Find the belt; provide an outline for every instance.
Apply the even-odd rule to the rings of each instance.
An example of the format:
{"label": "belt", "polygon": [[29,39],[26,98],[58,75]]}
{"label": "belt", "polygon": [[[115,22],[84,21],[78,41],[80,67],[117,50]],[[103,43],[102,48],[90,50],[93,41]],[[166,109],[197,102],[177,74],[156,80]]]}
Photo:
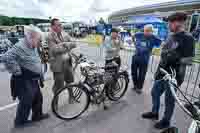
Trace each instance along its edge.
{"label": "belt", "polygon": [[105,60],[112,60],[116,58],[120,58],[120,56],[115,56],[117,57],[113,57]]}

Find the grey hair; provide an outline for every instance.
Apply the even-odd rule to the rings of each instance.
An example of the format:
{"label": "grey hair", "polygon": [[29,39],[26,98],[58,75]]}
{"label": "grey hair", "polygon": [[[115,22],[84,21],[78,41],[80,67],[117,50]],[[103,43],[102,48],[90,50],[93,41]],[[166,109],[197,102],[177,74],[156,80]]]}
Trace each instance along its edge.
{"label": "grey hair", "polygon": [[42,32],[38,27],[31,25],[27,26],[24,26],[24,34],[27,39],[30,39],[31,38],[31,34],[34,33],[35,33],[41,36],[42,38],[43,34]]}
{"label": "grey hair", "polygon": [[154,28],[152,24],[148,24],[144,26],[144,29],[149,29],[153,31]]}

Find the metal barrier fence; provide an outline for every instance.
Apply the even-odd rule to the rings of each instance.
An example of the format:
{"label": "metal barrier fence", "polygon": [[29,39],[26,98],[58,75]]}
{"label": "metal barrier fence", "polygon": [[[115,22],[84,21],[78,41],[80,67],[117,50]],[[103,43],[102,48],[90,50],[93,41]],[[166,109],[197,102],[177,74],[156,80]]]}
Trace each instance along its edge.
{"label": "metal barrier fence", "polygon": [[[195,101],[199,99],[200,97],[200,90],[199,86],[200,80],[199,82],[200,70],[200,65],[199,63],[194,61],[192,65],[191,66],[187,66],[185,75],[184,82],[181,87],[181,89],[185,96],[191,101]],[[87,57],[97,62],[97,63],[100,62],[102,63],[98,63],[102,65],[103,59],[103,52],[102,48],[93,46],[89,46],[92,48],[90,49],[89,50],[87,46],[86,49],[82,48],[81,47],[81,51],[83,51],[89,56]],[[121,49],[120,54],[122,61],[122,66],[128,66],[129,73],[131,71],[131,67],[132,57],[135,51],[127,49],[126,50],[122,50]],[[150,60],[149,63],[147,77],[151,76],[153,80],[153,76],[157,69],[160,59],[160,57],[155,55],[152,55]],[[181,100],[184,100],[184,98],[179,95]],[[148,78],[147,80],[149,80]],[[91,52],[92,51],[94,52]]]}
{"label": "metal barrier fence", "polygon": [[199,79],[200,68],[200,64],[198,63],[193,63],[193,65],[192,66],[188,66],[187,69],[184,82],[181,88],[185,95],[192,101],[198,100],[200,97]]}

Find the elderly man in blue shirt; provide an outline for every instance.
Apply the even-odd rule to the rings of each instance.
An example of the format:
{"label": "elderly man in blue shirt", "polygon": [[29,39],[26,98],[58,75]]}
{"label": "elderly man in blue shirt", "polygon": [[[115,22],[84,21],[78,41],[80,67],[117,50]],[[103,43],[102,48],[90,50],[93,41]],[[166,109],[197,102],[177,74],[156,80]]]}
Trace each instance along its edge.
{"label": "elderly man in blue shirt", "polygon": [[[19,103],[17,109],[16,118],[14,123],[16,128],[25,126],[28,124],[48,118],[50,116],[47,114],[43,114],[42,107],[43,99],[41,91],[40,92],[39,81],[43,74],[42,70],[42,66],[40,58],[38,54],[37,47],[39,47],[41,43],[41,38],[42,34],[38,28],[33,26],[29,26],[25,28],[25,38],[20,41],[15,45],[8,51],[3,55],[0,56],[0,60],[4,63],[8,71],[12,74],[11,79],[11,83],[12,95],[15,100],[16,97],[19,101]],[[32,109],[32,119],[28,120],[31,111]]]}
{"label": "elderly man in blue shirt", "polygon": [[135,90],[138,94],[142,93],[142,90],[145,79],[146,74],[148,66],[149,59],[151,55],[152,50],[154,46],[158,46],[161,44],[161,40],[157,38],[157,37],[153,35],[153,25],[149,24],[144,26],[144,32],[140,32],[135,34],[135,46],[136,50],[135,54],[132,58],[132,62],[131,69],[132,78],[134,86],[133,90]]}

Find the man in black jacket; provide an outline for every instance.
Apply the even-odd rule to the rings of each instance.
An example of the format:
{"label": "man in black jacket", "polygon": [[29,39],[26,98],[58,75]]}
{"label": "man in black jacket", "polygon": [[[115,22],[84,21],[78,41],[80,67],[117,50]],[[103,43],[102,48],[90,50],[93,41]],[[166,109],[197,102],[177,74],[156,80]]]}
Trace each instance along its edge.
{"label": "man in black jacket", "polygon": [[194,56],[195,46],[195,41],[193,37],[188,33],[186,32],[184,27],[187,17],[186,13],[178,12],[173,14],[168,18],[170,31],[172,32],[162,49],[161,58],[159,66],[155,75],[155,78],[157,81],[155,81],[151,94],[152,94],[152,105],[153,103],[152,111],[143,114],[142,117],[146,119],[153,119],[157,120],[159,119],[160,97],[165,91],[165,109],[164,116],[157,124],[156,122],[155,128],[160,129],[166,128],[170,126],[170,121],[173,114],[174,109],[175,105],[175,100],[169,88],[169,85],[164,81],[159,81],[158,80],[163,78],[164,75],[160,72],[160,68],[164,69],[170,73],[170,68],[174,69],[176,72],[176,79],[179,87],[183,83],[186,69],[186,65],[191,64],[192,62],[192,57]]}

